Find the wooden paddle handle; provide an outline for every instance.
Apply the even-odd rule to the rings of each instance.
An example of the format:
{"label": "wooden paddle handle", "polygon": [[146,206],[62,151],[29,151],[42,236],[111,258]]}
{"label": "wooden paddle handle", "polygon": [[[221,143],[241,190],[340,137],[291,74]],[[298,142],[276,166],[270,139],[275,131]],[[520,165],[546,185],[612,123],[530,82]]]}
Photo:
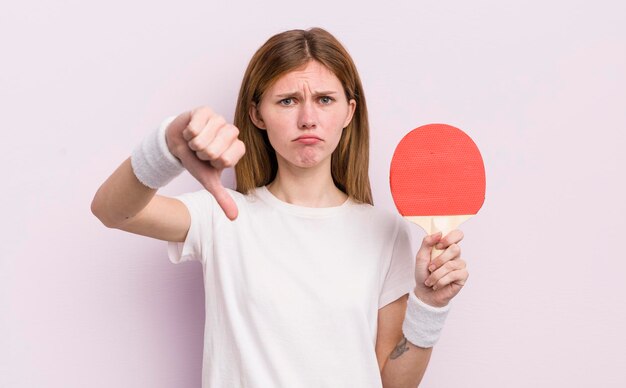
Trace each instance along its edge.
{"label": "wooden paddle handle", "polygon": [[[474,215],[456,215],[454,216],[407,216],[406,219],[418,225],[423,228],[428,235],[440,232],[444,236],[446,235],[456,228],[462,223]],[[431,255],[431,259],[441,254],[444,251],[433,248]]]}

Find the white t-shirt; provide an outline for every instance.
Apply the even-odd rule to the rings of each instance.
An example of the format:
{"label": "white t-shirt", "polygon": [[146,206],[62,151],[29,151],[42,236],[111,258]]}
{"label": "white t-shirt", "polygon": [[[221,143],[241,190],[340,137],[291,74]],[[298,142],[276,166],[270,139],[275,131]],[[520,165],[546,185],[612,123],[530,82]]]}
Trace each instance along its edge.
{"label": "white t-shirt", "polygon": [[191,225],[185,243],[169,243],[169,257],[173,263],[197,259],[203,264],[206,308],[202,383],[203,388],[344,387],[382,387],[375,351],[378,309],[414,289],[414,253],[411,246],[407,223],[398,215],[349,200],[339,207],[311,208],[292,205],[279,200],[263,186],[248,195],[229,190],[239,209],[237,221],[228,220],[211,195],[205,190],[178,196],[191,212]]}

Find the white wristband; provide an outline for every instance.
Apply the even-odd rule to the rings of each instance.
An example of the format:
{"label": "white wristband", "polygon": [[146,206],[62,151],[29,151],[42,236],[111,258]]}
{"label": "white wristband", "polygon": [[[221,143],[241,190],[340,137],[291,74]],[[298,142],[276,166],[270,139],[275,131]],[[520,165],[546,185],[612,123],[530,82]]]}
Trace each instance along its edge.
{"label": "white wristband", "polygon": [[402,328],[403,333],[407,340],[416,346],[423,348],[429,348],[434,346],[437,341],[444,326],[445,320],[450,309],[450,305],[438,308],[426,304],[417,298],[412,290],[409,294],[409,298],[406,312]]}
{"label": "white wristband", "polygon": [[164,186],[185,169],[178,159],[170,152],[166,142],[166,130],[169,125],[175,118],[175,116],[165,119],[157,130],[148,135],[133,151],[131,155],[131,163],[133,171],[140,182],[146,186],[155,189]]}

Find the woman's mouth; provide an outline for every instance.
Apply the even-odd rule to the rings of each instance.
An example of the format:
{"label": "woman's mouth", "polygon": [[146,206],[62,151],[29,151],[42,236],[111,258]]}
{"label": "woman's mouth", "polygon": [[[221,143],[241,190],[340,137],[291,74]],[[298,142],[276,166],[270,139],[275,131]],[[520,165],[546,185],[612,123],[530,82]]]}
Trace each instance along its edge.
{"label": "woman's mouth", "polygon": [[299,143],[308,145],[315,144],[316,144],[322,141],[322,139],[316,136],[312,135],[302,135],[295,139],[294,141]]}

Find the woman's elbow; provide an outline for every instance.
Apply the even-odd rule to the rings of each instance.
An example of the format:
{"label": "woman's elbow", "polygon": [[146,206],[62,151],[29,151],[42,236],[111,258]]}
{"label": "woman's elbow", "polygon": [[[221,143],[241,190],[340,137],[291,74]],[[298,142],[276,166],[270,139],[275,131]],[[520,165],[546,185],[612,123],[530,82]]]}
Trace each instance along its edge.
{"label": "woman's elbow", "polygon": [[107,210],[104,202],[96,192],[96,194],[91,203],[91,211],[94,216],[99,219],[102,224],[108,228],[119,228],[121,223],[113,217]]}

